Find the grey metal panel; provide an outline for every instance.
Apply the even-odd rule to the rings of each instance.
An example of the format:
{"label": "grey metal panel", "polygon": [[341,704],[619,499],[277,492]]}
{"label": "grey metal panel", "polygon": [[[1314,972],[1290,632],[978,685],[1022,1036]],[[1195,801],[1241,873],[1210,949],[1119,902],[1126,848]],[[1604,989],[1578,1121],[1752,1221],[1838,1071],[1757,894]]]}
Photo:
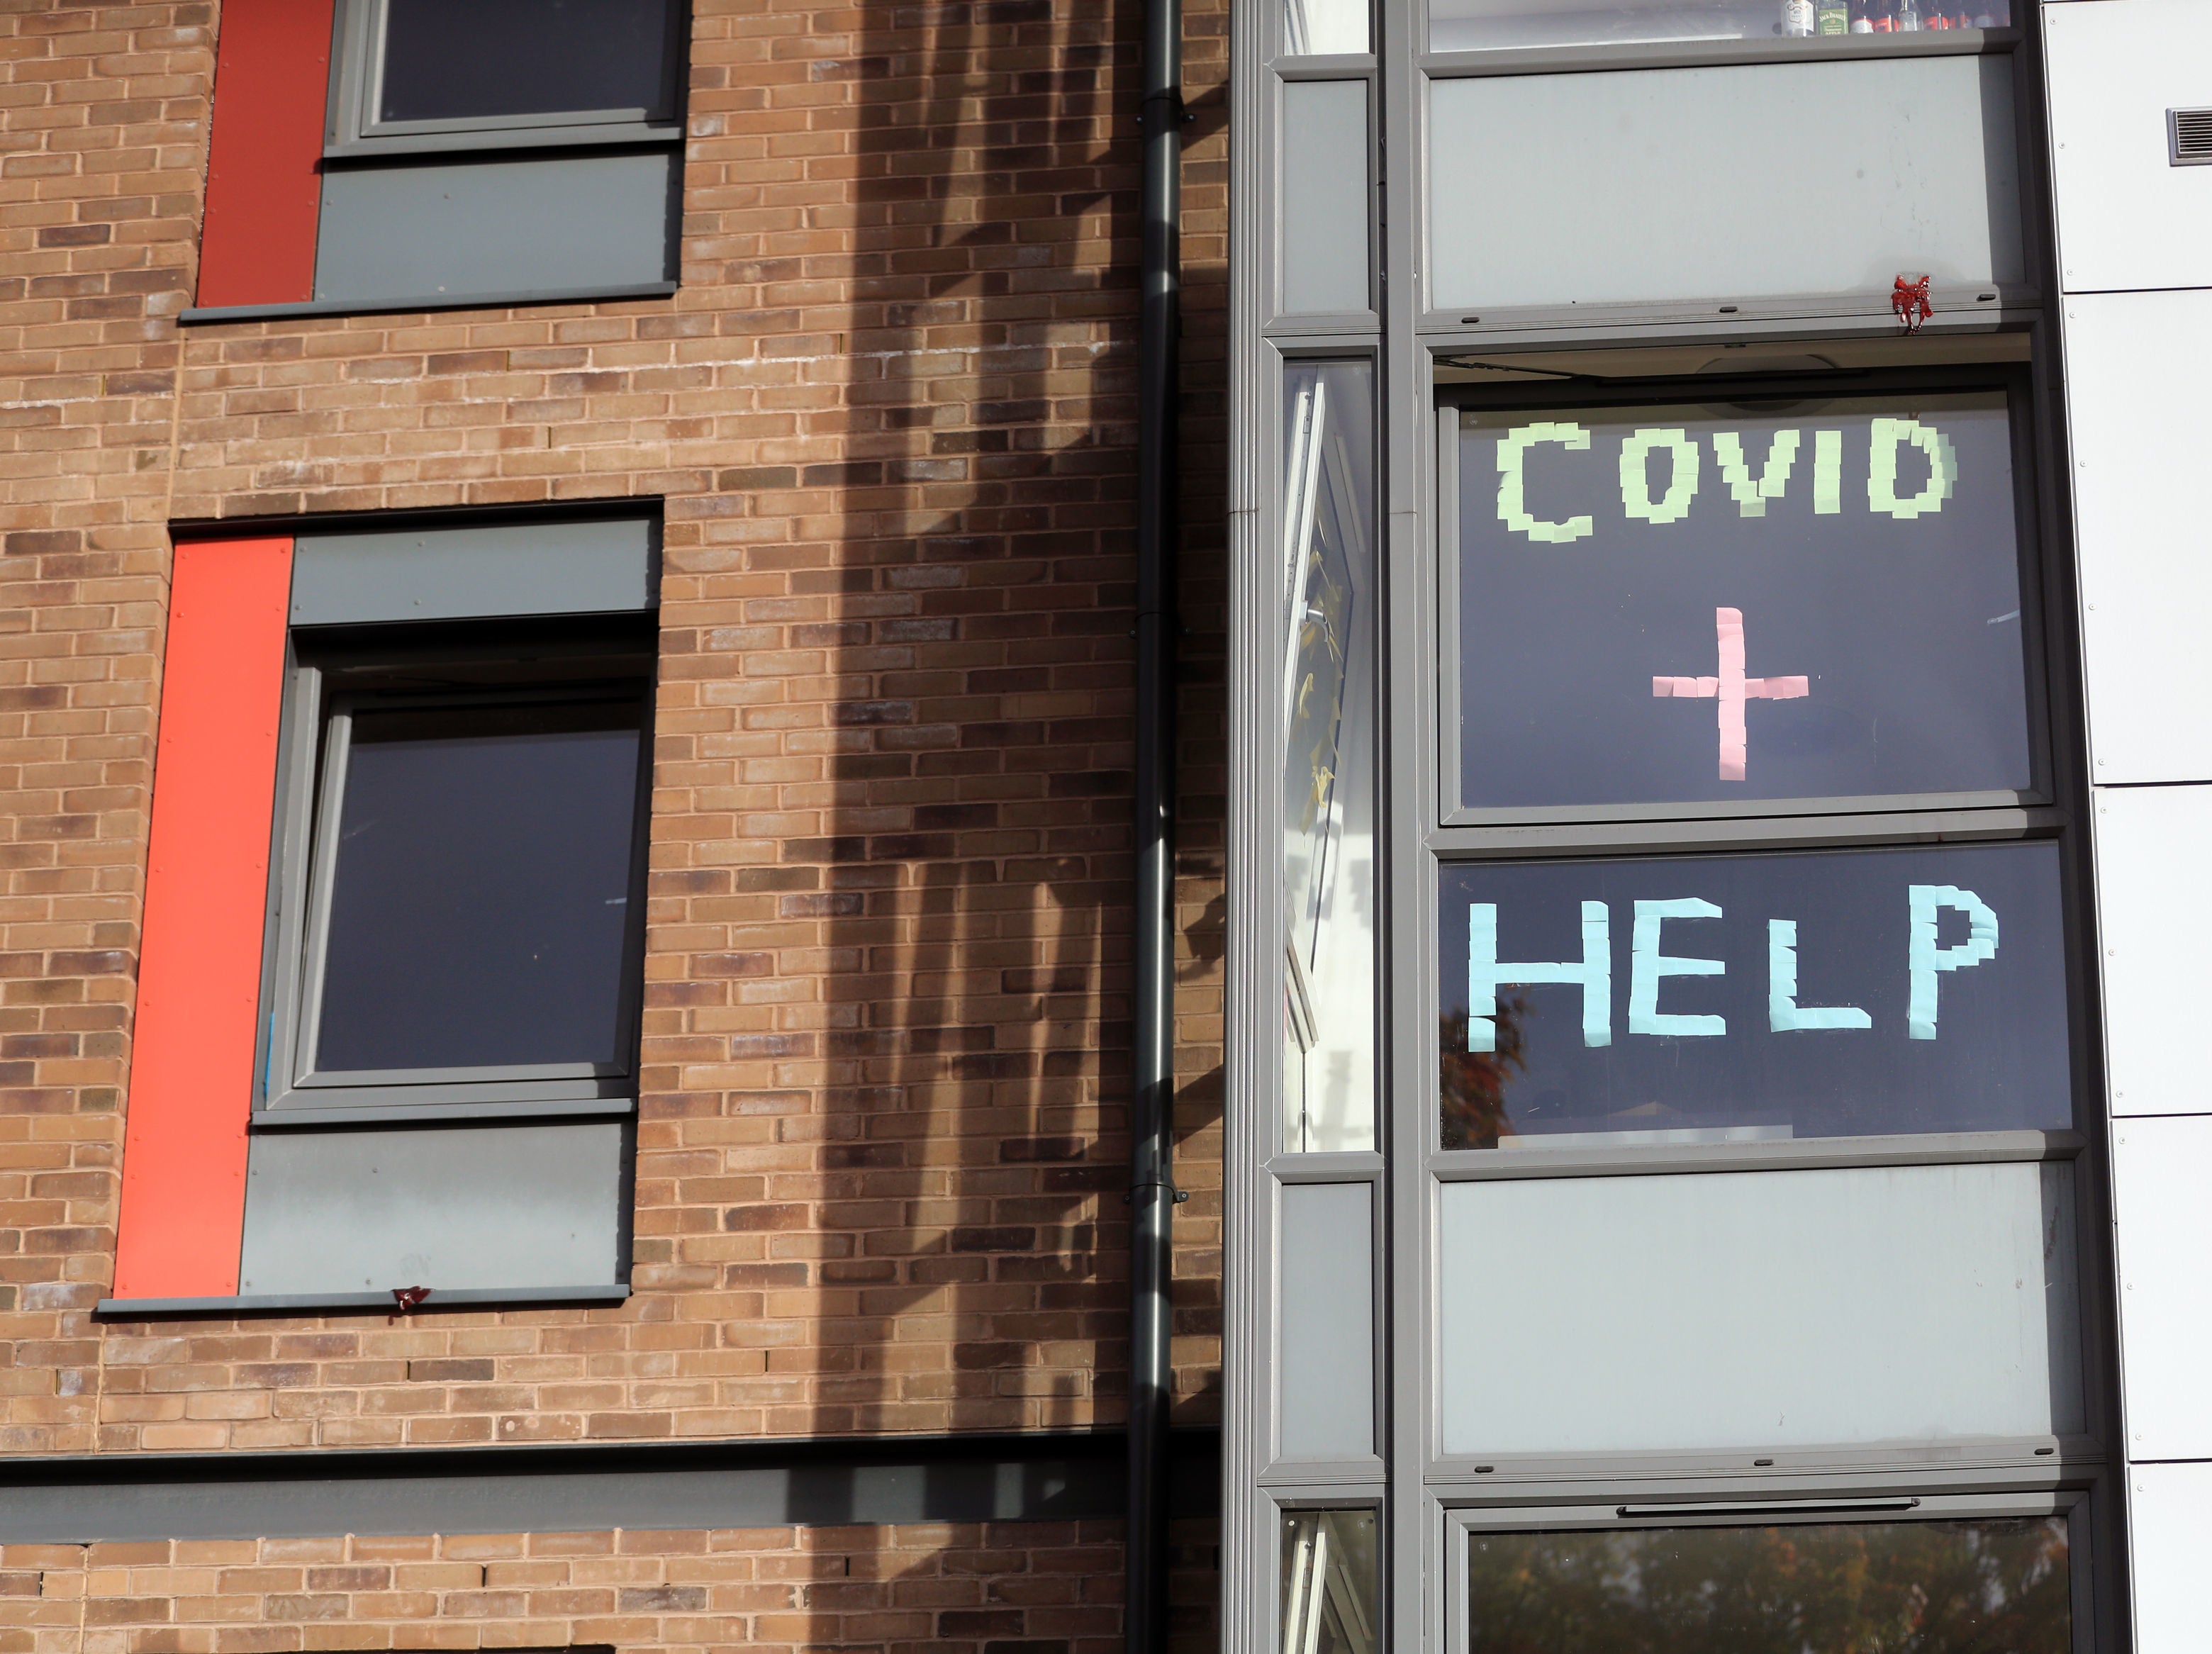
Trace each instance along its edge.
{"label": "grey metal panel", "polygon": [[1887,292],[1899,272],[1930,274],[1937,286],[2019,283],[2025,276],[2010,58],[1996,55],[1476,78],[1437,82],[1431,92],[1431,238],[1434,305],[1472,308]]}
{"label": "grey metal panel", "polygon": [[1280,1191],[1279,1363],[1279,1455],[1283,1459],[1343,1459],[1374,1453],[1374,1298],[1371,1185],[1362,1183],[1285,1185]]}
{"label": "grey metal panel", "polygon": [[454,162],[416,161],[331,168],[323,176],[314,298],[380,301],[403,297],[656,282],[672,278],[671,233],[681,156],[672,149]]}
{"label": "grey metal panel", "polygon": [[1448,1184],[1439,1191],[1438,1371],[1443,1451],[1454,1454],[1695,1450],[2075,1435],[2085,1427],[2070,1163],[2000,1163]]}
{"label": "grey metal panel", "polygon": [[[755,1526],[1092,1519],[1119,1516],[1124,1506],[1123,1446],[1118,1435],[689,1444],[648,1447],[244,1454],[15,1462],[0,1471],[0,1543],[605,1530],[617,1526],[681,1531]],[[1218,1440],[1210,1431],[1176,1432],[1170,1500],[1176,1514],[1205,1515],[1218,1508]]]}
{"label": "grey metal panel", "polygon": [[1360,312],[1370,307],[1368,89],[1365,81],[1288,82],[1281,87],[1284,121],[1281,174],[1280,309],[1287,313]]}
{"label": "grey metal panel", "polygon": [[651,610],[657,596],[657,520],[649,515],[561,522],[301,534],[296,539],[290,614],[297,625]]}
{"label": "grey metal panel", "polygon": [[625,1128],[619,1123],[285,1133],[256,1135],[251,1144],[240,1287],[244,1295],[378,1291],[421,1284],[434,1289],[566,1287],[621,1279]]}

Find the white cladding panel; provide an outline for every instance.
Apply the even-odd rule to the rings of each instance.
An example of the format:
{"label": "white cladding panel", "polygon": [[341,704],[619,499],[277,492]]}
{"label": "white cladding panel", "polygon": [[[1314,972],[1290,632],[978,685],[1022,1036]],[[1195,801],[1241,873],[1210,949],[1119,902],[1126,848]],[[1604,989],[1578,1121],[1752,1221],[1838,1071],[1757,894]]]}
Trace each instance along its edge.
{"label": "white cladding panel", "polygon": [[2207,1384],[2212,1384],[2212,1116],[2123,1120],[2115,1127],[2115,1204],[2122,1217],[2118,1233],[2128,1456],[2132,1459],[2212,1458],[2212,1408],[2206,1406]]}
{"label": "white cladding panel", "polygon": [[2205,939],[2212,927],[2212,786],[2096,788],[2094,819],[2103,964],[2107,1073],[2114,1115],[2212,1114],[2212,1076],[2204,1060],[2203,1028],[2208,970]]}
{"label": "white cladding panel", "polygon": [[2171,165],[2166,119],[2169,107],[2212,107],[2212,7],[2201,0],[2100,0],[2044,7],[2062,285],[2069,292],[2212,285],[2212,167]]}
{"label": "white cladding panel", "polygon": [[1460,1183],[1440,1191],[1440,1395],[1443,1450],[1454,1454],[1553,1453],[1829,1444],[2070,1433],[2082,1427],[2069,1164],[2021,1163]]}
{"label": "white cladding panel", "polygon": [[2135,1622],[2134,1654],[2202,1654],[2208,1644],[2207,1559],[2212,1556],[2212,1463],[2138,1465],[2130,1470]]}
{"label": "white cladding panel", "polygon": [[[2212,406],[2201,388],[2212,380],[2212,292],[2098,295],[2070,298],[2064,304],[2069,415],[2075,466],[2075,513],[2094,780],[2111,783],[2212,781],[2212,539],[2204,530],[2212,506]],[[2212,88],[2212,58],[2204,75]]]}
{"label": "white cladding panel", "polygon": [[2009,57],[1950,57],[1480,77],[1437,81],[1430,89],[1431,306],[1455,308],[1860,294],[1885,298],[1898,271],[1928,271],[1939,287],[2020,282],[2023,273]]}

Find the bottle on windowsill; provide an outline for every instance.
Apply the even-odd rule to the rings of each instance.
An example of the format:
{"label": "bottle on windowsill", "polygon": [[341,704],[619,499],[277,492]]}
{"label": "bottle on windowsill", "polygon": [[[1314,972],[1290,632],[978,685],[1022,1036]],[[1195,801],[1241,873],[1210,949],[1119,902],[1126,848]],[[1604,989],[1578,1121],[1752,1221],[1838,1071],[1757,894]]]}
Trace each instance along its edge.
{"label": "bottle on windowsill", "polygon": [[1781,0],[1781,14],[1778,33],[1786,37],[1810,37],[1814,32],[1814,0]]}
{"label": "bottle on windowsill", "polygon": [[1895,0],[1894,25],[1896,32],[1922,32],[1923,22],[1919,0]]}

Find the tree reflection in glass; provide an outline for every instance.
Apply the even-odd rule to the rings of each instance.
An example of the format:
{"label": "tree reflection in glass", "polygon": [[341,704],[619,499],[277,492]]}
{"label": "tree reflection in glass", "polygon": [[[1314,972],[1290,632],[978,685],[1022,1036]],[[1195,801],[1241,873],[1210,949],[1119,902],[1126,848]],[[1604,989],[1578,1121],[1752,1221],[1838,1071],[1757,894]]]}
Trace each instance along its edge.
{"label": "tree reflection in glass", "polygon": [[1468,1654],[2069,1654],[2072,1637],[2066,1519],[2048,1517],[1470,1535],[1468,1545]]}

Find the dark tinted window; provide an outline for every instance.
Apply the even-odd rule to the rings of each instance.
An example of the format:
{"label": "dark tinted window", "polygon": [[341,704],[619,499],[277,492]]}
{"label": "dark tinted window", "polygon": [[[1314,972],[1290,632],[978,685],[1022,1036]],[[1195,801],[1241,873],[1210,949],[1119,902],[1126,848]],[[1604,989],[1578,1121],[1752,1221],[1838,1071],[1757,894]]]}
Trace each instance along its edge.
{"label": "dark tinted window", "polygon": [[360,711],[354,715],[338,822],[316,1064],[320,1072],[619,1061],[640,760],[641,708],[630,702],[588,705]]}
{"label": "dark tinted window", "polygon": [[2065,1128],[2071,1122],[2057,850],[2049,842],[1861,852],[1448,865],[1440,870],[1442,1134],[1447,1148],[1680,1142],[1946,1131]]}
{"label": "dark tinted window", "polygon": [[670,115],[675,0],[387,0],[384,61],[375,118],[388,122],[635,110],[662,118]]}
{"label": "dark tinted window", "polygon": [[1462,413],[1461,429],[1459,726],[1463,805],[1498,809],[2027,789],[2031,784],[2011,441],[2005,398],[1994,394]]}
{"label": "dark tinted window", "polygon": [[1811,1654],[1811,1651],[1911,1651],[1912,1654],[2071,1654],[2069,1542],[2063,1517],[1472,1535],[1468,1549],[1469,1654]]}

